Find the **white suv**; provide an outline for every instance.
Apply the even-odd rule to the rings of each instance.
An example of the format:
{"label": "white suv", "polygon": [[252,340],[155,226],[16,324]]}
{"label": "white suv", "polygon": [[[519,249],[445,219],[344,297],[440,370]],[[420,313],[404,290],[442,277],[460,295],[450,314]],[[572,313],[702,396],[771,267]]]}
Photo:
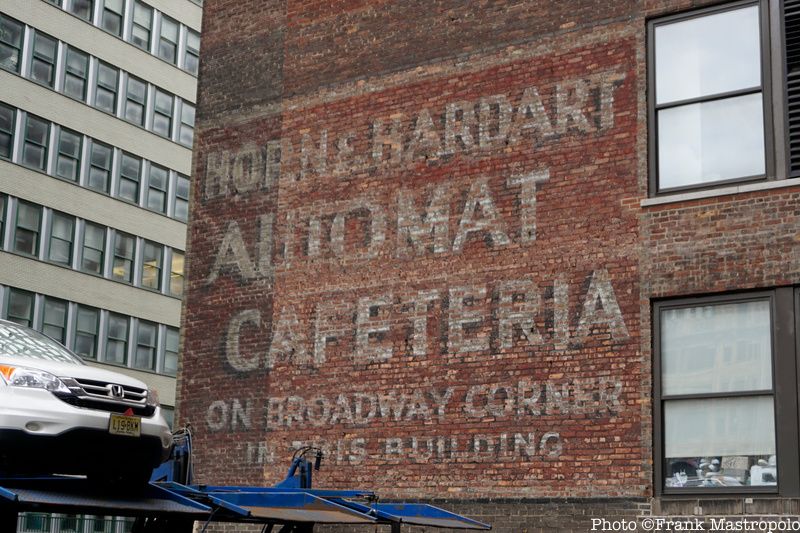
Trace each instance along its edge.
{"label": "white suv", "polygon": [[45,335],[11,322],[0,320],[0,475],[85,474],[91,479],[134,486],[142,485],[149,480],[152,469],[168,458],[172,445],[172,435],[160,411],[157,395],[141,381],[119,373],[87,365],[81,358]]}

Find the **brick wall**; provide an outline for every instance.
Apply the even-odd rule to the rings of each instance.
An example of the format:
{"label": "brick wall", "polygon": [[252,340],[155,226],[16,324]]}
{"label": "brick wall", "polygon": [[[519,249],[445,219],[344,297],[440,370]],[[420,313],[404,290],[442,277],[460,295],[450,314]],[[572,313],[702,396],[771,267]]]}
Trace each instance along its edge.
{"label": "brick wall", "polygon": [[[512,502],[519,498],[593,498],[632,510],[652,494],[650,298],[798,281],[793,191],[643,208],[639,202],[647,196],[645,18],[709,2],[454,2],[206,0],[181,370],[179,376],[179,418],[197,428],[197,472],[200,482],[269,484],[281,479],[293,451],[303,445],[320,446],[327,457],[317,483],[332,487],[369,487],[387,497]],[[518,532],[521,523],[544,524],[533,511],[499,529]],[[753,219],[750,204],[763,200],[772,206]],[[741,275],[739,269],[756,253],[758,266]],[[745,231],[744,241],[728,231]]]}

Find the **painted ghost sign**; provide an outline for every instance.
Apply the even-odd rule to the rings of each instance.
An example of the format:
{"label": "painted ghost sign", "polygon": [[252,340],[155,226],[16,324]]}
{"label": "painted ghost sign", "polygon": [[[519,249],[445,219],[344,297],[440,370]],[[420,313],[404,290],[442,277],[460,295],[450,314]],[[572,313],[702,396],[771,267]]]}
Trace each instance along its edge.
{"label": "painted ghost sign", "polygon": [[[195,195],[181,414],[201,429],[198,439],[208,448],[198,467],[219,481],[275,479],[290,451],[304,445],[317,445],[341,468],[326,475],[328,484],[344,484],[363,475],[399,494],[435,494],[434,478],[444,476],[455,492],[472,493],[488,480],[499,479],[526,494],[553,495],[585,483],[592,462],[609,461],[600,477],[609,488],[637,472],[637,455],[630,442],[639,430],[639,369],[635,258],[632,254],[636,221],[629,199],[635,196],[631,105],[636,73],[629,71],[630,46],[593,43],[589,48],[497,60],[508,69],[458,67],[414,84],[412,75],[363,92],[357,84],[342,92],[293,98],[278,114],[253,118],[235,127],[206,131],[197,164],[201,178]],[[593,61],[569,62],[570,53],[597,58]],[[423,464],[432,469],[429,478],[419,475]]]}

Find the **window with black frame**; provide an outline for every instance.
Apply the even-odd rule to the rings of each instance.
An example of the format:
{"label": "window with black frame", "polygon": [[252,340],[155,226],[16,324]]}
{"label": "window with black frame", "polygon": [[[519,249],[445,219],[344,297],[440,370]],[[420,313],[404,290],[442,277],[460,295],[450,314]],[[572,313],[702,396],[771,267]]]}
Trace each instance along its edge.
{"label": "window with black frame", "polygon": [[777,452],[773,346],[773,304],[770,295],[761,294],[748,297],[733,297],[660,303],[655,306],[657,369],[657,420],[661,420],[660,439],[663,460],[661,473],[664,491],[709,490],[744,488],[777,489],[779,456]]}
{"label": "window with black frame", "polygon": [[769,117],[765,113],[764,74],[762,20],[764,16],[760,2],[738,2],[656,20],[649,25],[651,57],[650,86],[651,187],[656,193],[707,187],[718,184],[766,178],[768,162],[766,148]]}

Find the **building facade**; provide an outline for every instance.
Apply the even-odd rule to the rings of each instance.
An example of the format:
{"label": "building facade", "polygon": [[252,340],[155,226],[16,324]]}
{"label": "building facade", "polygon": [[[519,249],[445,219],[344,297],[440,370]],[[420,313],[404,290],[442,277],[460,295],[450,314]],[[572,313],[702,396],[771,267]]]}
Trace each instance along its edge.
{"label": "building facade", "polygon": [[636,519],[651,515],[719,517],[797,514],[800,509],[800,456],[798,452],[798,327],[800,323],[800,182],[795,127],[797,2],[786,0],[624,2],[282,2],[207,0],[189,234],[184,354],[179,369],[178,417],[196,427],[197,471],[200,482],[267,484],[280,480],[293,450],[308,444],[326,451],[320,485],[377,489],[384,497],[437,501],[508,531],[589,529],[593,519]]}
{"label": "building facade", "polygon": [[[184,269],[202,13],[202,0],[1,0],[0,5],[0,316],[38,329],[76,351],[91,364],[108,365],[140,379],[158,391],[168,419],[173,418],[184,277]],[[113,531],[126,525],[78,517],[41,517],[21,521],[25,531]]]}

